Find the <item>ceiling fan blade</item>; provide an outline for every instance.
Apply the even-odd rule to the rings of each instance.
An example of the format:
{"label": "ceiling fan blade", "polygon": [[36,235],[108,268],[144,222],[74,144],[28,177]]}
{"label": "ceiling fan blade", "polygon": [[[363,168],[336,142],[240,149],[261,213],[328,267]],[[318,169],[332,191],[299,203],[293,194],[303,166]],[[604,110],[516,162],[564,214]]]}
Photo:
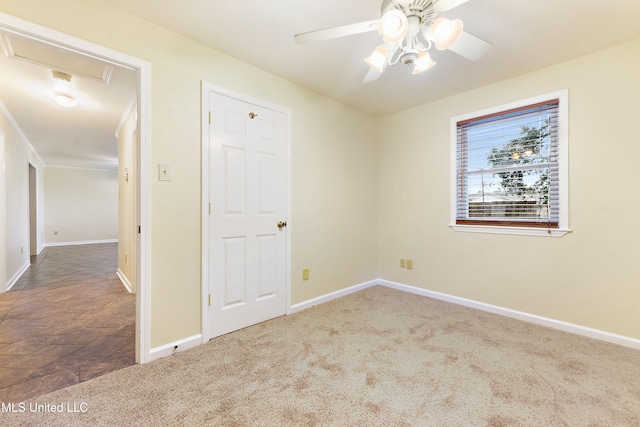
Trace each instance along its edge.
{"label": "ceiling fan blade", "polygon": [[434,5],[434,9],[438,12],[442,12],[447,11],[467,2],[468,0],[438,0]]}
{"label": "ceiling fan blade", "polygon": [[365,76],[363,80],[363,83],[369,83],[374,81],[378,79],[382,74],[373,68],[369,67],[369,70]]}
{"label": "ceiling fan blade", "polygon": [[477,60],[488,52],[492,46],[491,44],[467,32],[463,31],[457,41],[451,46],[448,49],[470,60]]}
{"label": "ceiling fan blade", "polygon": [[358,23],[335,27],[298,34],[294,36],[294,40],[299,44],[303,44],[328,40],[372,31],[377,29],[378,27],[379,20],[372,20]]}

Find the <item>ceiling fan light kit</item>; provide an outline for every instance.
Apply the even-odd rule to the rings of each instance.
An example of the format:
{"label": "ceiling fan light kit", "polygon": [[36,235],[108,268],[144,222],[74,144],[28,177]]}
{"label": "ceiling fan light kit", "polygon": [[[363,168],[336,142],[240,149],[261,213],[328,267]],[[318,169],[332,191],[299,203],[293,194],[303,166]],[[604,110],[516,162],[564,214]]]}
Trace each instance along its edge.
{"label": "ceiling fan light kit", "polygon": [[425,71],[437,64],[430,58],[429,51],[433,45],[438,50],[450,50],[468,59],[475,60],[485,54],[491,46],[489,43],[464,31],[464,26],[462,20],[436,16],[440,12],[445,12],[470,0],[383,0],[381,7],[382,17],[377,21],[369,21],[298,34],[293,38],[300,44],[363,33],[377,29],[382,36],[384,43],[376,47],[372,54],[363,60],[373,69],[378,72],[373,78],[366,77],[365,82],[373,81],[381,75],[388,65],[394,65],[399,62],[413,68],[411,74],[417,74]]}
{"label": "ceiling fan light kit", "polygon": [[[412,74],[417,74],[425,71],[436,64],[429,57],[425,59],[425,55],[433,44],[439,50],[449,49],[458,39],[463,29],[463,22],[458,19],[452,20],[442,17],[435,19],[436,13],[433,0],[419,0],[408,2],[391,1],[387,0],[383,4],[383,14],[379,24],[379,33],[383,35],[383,41],[394,44],[391,50],[391,54],[387,53],[385,57],[391,66],[398,62],[413,68]],[[382,72],[383,66],[377,62],[373,64],[369,57],[364,60],[377,71]],[[418,59],[422,53],[419,67],[417,65]],[[376,55],[377,48],[372,55]]]}

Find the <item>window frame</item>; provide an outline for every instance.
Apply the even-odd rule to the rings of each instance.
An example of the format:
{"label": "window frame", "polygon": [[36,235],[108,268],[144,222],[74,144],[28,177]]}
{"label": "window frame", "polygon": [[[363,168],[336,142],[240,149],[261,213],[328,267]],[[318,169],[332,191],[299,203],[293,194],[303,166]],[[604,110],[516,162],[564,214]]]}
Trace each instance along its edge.
{"label": "window frame", "polygon": [[[562,237],[571,231],[569,227],[568,178],[568,131],[569,127],[568,118],[568,89],[562,90],[485,109],[453,117],[450,121],[450,174],[450,222],[449,227],[458,232],[468,232],[557,237]],[[459,122],[471,120],[553,100],[559,100],[558,109],[558,145],[559,207],[558,226],[553,228],[527,225],[498,225],[501,223],[491,224],[457,224],[456,212],[458,195],[457,188],[458,184],[457,163],[457,130]]]}

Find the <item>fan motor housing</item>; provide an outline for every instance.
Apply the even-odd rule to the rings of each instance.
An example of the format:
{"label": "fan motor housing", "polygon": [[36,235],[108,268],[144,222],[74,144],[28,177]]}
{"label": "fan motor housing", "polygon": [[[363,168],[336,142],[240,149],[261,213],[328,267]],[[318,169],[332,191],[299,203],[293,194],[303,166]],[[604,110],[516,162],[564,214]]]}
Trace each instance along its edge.
{"label": "fan motor housing", "polygon": [[435,13],[433,6],[434,0],[416,0],[410,1],[388,0],[383,0],[381,6],[381,15],[392,9],[397,9],[409,16],[415,16],[419,17],[421,21],[428,21],[434,19]]}
{"label": "fan motor housing", "polygon": [[404,65],[409,66],[413,65],[417,59],[419,55],[415,52],[413,51],[409,51],[402,54],[399,59]]}

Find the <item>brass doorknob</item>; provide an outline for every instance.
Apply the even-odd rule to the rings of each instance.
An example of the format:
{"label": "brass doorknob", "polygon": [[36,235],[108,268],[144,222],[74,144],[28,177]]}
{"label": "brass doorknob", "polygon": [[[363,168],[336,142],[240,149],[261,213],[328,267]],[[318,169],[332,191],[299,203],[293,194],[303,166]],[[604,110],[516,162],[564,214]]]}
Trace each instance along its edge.
{"label": "brass doorknob", "polygon": [[281,221],[279,221],[277,225],[279,229],[281,229],[287,226],[286,220],[285,222]]}

